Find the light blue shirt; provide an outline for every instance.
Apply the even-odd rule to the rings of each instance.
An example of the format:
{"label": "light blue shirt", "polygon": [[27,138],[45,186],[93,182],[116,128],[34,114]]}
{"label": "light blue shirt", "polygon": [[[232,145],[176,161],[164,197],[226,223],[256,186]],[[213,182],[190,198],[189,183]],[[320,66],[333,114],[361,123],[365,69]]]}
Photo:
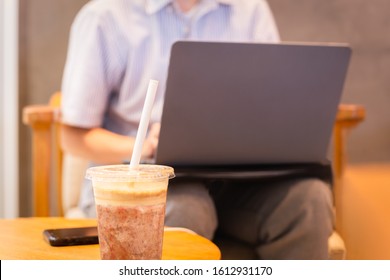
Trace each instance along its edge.
{"label": "light blue shirt", "polygon": [[161,116],[170,50],[173,43],[179,40],[252,42],[279,42],[279,34],[272,14],[265,0],[201,0],[195,8],[186,14],[181,13],[172,0],[94,0],[85,5],[78,14],[72,26],[67,58],[63,78],[62,120],[66,124],[84,128],[103,127],[118,133],[135,136],[139,121],[149,80],[154,78],[160,82],[150,122],[158,122]]}

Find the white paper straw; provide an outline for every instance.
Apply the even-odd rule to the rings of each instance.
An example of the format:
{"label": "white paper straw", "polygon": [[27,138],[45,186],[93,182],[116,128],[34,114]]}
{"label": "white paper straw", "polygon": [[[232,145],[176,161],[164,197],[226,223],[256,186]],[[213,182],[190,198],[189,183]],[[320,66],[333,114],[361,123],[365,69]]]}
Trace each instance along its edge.
{"label": "white paper straw", "polygon": [[155,80],[150,80],[149,83],[147,92],[143,109],[140,122],[137,133],[135,142],[131,159],[130,164],[130,168],[134,168],[138,166],[141,158],[141,154],[144,141],[147,131],[155,97],[159,81]]}

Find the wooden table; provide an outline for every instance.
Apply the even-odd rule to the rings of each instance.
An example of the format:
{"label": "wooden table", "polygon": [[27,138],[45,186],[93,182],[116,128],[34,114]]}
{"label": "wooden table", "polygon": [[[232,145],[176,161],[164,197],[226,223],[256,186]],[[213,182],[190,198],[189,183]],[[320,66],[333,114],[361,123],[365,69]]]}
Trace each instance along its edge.
{"label": "wooden table", "polygon": [[[44,241],[42,233],[43,229],[55,228],[95,226],[97,220],[91,219],[78,220],[61,218],[44,218],[29,218],[7,219],[0,219],[0,259],[4,260],[8,259],[15,260],[17,259],[30,260],[54,259],[63,260],[69,259],[74,260],[93,260],[100,259],[99,250],[99,245],[65,246],[67,247],[53,247],[49,245]],[[166,228],[164,232],[163,254],[161,259],[170,260],[215,260],[220,259],[221,255],[220,251],[216,245],[205,238],[185,229],[175,228]]]}

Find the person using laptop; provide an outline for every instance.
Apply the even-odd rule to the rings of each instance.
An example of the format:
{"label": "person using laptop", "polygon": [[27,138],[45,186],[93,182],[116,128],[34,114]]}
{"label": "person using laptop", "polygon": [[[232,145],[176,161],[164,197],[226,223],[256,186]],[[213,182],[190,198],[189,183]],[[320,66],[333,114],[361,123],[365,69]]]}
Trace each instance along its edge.
{"label": "person using laptop", "polygon": [[[64,71],[62,90],[63,95],[62,104],[62,144],[64,151],[89,159],[92,165],[120,163],[130,159],[149,79],[155,79],[160,81],[151,118],[152,125],[143,150],[143,159],[152,158],[157,146],[167,72],[171,47],[178,40],[279,43],[280,39],[272,13],[266,1],[259,0],[99,0],[87,3],[78,14],[72,26],[67,58]],[[233,182],[224,182],[218,186],[213,185],[212,180],[206,184],[200,181],[177,179],[171,180],[168,192],[165,225],[188,228],[212,240],[216,231],[251,245],[259,259],[327,259],[328,239],[333,229],[332,196],[329,184],[322,180],[314,178],[288,178],[262,182],[250,181],[237,187]],[[96,215],[91,184],[87,181],[82,190],[80,206],[89,218]]]}

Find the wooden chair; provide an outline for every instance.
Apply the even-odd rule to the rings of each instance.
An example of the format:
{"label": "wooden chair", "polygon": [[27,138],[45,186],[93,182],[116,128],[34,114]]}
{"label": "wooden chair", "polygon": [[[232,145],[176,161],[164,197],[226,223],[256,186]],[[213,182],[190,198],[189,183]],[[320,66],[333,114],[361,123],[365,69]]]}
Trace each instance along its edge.
{"label": "wooden chair", "polygon": [[361,105],[356,105],[340,104],[333,131],[333,162],[332,160],[333,167],[334,177],[336,181],[340,179],[343,175],[347,164],[347,151],[346,147],[348,134],[352,128],[356,127],[360,123],[365,119],[365,108]]}
{"label": "wooden chair", "polygon": [[[62,176],[69,166],[73,164],[77,164],[79,169],[86,164],[85,160],[74,158],[68,155],[63,155],[59,143],[60,114],[59,107],[61,94],[58,92],[52,96],[48,105],[32,105],[26,106],[23,110],[23,122],[32,128],[32,152],[33,184],[32,188],[33,198],[33,216],[41,216],[64,215],[69,209],[71,205],[70,201],[77,202],[78,193],[80,185],[70,182],[68,176]],[[359,105],[350,105],[340,104],[334,127],[333,140],[333,164],[335,188],[340,188],[339,184],[347,163],[346,145],[347,135],[350,130],[365,119],[365,110],[363,106]],[[337,259],[345,257],[345,250],[343,242],[336,232],[330,239],[332,250],[333,258]],[[55,203],[50,201],[55,197]],[[50,209],[53,204],[55,205],[54,209]],[[73,188],[73,192],[68,190]]]}
{"label": "wooden chair", "polygon": [[[72,209],[76,209],[83,177],[83,173],[87,166],[87,160],[63,153],[60,147],[60,106],[61,94],[58,92],[51,96],[49,103],[46,105],[32,105],[26,106],[23,110],[23,122],[31,127],[32,131],[32,162],[33,176],[32,190],[33,212],[33,216],[63,216]],[[76,214],[69,216],[77,216],[77,212]]]}
{"label": "wooden chair", "polygon": [[[62,203],[62,166],[63,154],[60,148],[59,130],[60,122],[60,105],[61,95],[59,92],[52,95],[48,105],[30,105],[23,108],[23,123],[30,126],[32,130],[32,177],[33,181],[32,186],[33,216],[51,216],[50,206],[54,190],[56,198],[54,203],[59,216],[64,215]],[[50,184],[54,181],[53,186]]]}

